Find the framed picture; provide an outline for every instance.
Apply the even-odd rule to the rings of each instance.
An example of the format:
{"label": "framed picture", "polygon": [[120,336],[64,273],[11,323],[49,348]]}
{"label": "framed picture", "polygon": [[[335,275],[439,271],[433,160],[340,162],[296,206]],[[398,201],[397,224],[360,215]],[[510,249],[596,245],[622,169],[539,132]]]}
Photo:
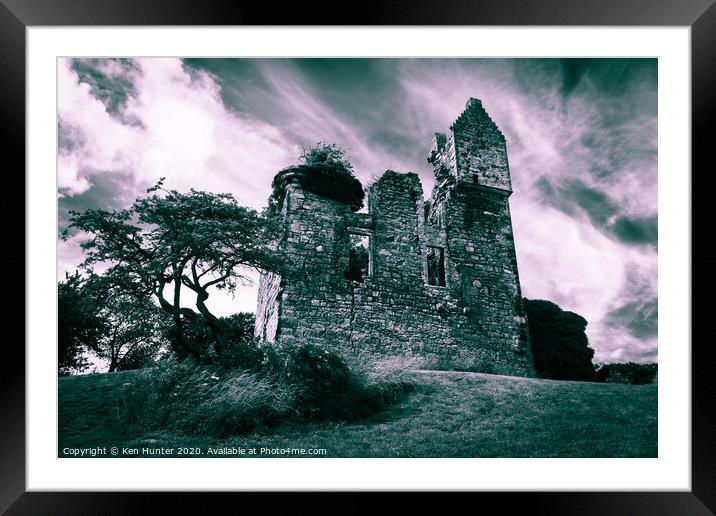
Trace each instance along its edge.
{"label": "framed picture", "polygon": [[[692,164],[705,157],[705,123],[713,96],[714,7],[708,2],[664,2],[661,10],[630,3],[529,4],[414,6],[406,13],[385,6],[360,12],[350,27],[300,9],[271,14],[263,7],[174,5],[169,9],[108,2],[101,6],[3,1],[2,52],[8,67],[3,112],[18,156],[25,127],[26,243],[26,351],[6,378],[2,506],[10,514],[89,511],[111,503],[126,513],[145,504],[143,496],[96,491],[410,491],[532,492],[518,498],[503,492],[500,502],[562,513],[606,511],[705,513],[713,508],[713,425],[709,397],[693,394],[713,390],[708,347],[692,337],[691,279],[699,270],[692,262]],[[124,328],[128,341],[101,342],[65,360],[57,353],[58,297],[66,293],[88,322]],[[147,256],[179,230],[189,228],[183,237],[212,244],[178,262],[149,262]],[[563,336],[573,328],[588,370],[551,365]],[[380,372],[343,355],[348,347],[382,356]],[[238,414],[230,394],[248,383],[257,404]],[[181,382],[200,382],[202,395],[183,404],[173,399]],[[334,398],[324,371],[347,371]],[[73,275],[82,263],[94,266],[98,283]],[[91,430],[94,417],[113,421],[111,435]],[[227,349],[244,337],[258,346],[232,355]],[[551,333],[535,321],[559,316],[559,332]],[[121,301],[138,290],[149,293],[150,304]],[[279,388],[255,370],[278,367]],[[150,360],[160,363],[139,382],[135,369]],[[166,284],[142,283],[142,274],[159,270]],[[312,375],[321,376],[320,397],[308,397]],[[226,434],[226,418],[247,431]],[[231,230],[230,253],[218,255]]]}

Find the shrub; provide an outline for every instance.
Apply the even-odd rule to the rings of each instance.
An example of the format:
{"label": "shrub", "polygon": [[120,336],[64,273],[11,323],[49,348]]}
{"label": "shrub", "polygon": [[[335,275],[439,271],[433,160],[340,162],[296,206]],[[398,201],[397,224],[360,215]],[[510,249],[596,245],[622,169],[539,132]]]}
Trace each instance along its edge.
{"label": "shrub", "polygon": [[228,316],[220,317],[220,321],[222,322],[228,340],[232,342],[247,342],[253,338],[255,322],[255,317],[254,313],[248,312],[239,312]]}
{"label": "shrub", "polygon": [[100,300],[85,288],[86,282],[77,272],[72,275],[67,275],[65,281],[58,282],[58,371],[61,376],[68,375],[85,370],[89,367],[88,353],[92,352],[96,353],[100,348],[100,338],[106,331],[107,322],[98,314]]}
{"label": "shrub", "polygon": [[181,363],[169,358],[153,368],[143,371],[137,381],[125,388],[124,405],[125,423],[140,425],[150,430],[172,428],[191,434],[200,434],[222,437],[228,435],[242,433],[276,425],[289,411],[292,398],[289,391],[269,377],[241,370],[227,371],[188,359]]}
{"label": "shrub", "polygon": [[189,359],[180,362],[173,358],[161,361],[157,366],[141,372],[136,382],[126,385],[121,412],[125,423],[140,425],[149,430],[176,429],[186,433],[221,437],[269,429],[285,422],[320,421],[351,421],[369,416],[403,399],[404,395],[412,390],[412,385],[404,376],[406,368],[398,362],[371,362],[366,359],[352,359],[353,369],[339,355],[312,345],[297,346],[278,353],[271,348],[263,348],[257,344],[257,348],[267,359],[262,369],[258,371],[205,364]]}
{"label": "shrub", "polygon": [[128,352],[116,368],[117,371],[125,371],[139,369],[152,366],[158,353],[155,349],[148,350],[145,348],[139,348],[139,349]]}
{"label": "shrub", "polygon": [[345,151],[335,144],[326,144],[319,141],[316,145],[306,150],[299,158],[301,162],[310,165],[323,164],[330,163],[338,166],[347,172],[353,174],[353,168],[351,163],[345,158]]}
{"label": "shrub", "polygon": [[192,346],[202,361],[210,362],[213,350],[214,338],[209,328],[204,320],[195,315],[185,317],[181,329],[174,324],[168,325],[165,331],[165,337],[170,342],[172,351],[178,359],[182,360],[191,356],[187,351],[183,342],[190,342]]}
{"label": "shrub", "polygon": [[590,346],[585,331],[588,322],[578,314],[562,310],[557,304],[544,300],[531,300],[524,298],[523,302],[528,321],[535,370],[539,377],[558,380],[596,381],[597,377],[592,362],[594,351]]}
{"label": "shrub", "polygon": [[217,364],[225,370],[232,370],[237,369],[255,373],[259,373],[267,375],[273,375],[282,368],[281,358],[273,347],[253,339],[245,342],[231,341],[222,355],[217,358]]}
{"label": "shrub", "polygon": [[654,363],[644,364],[630,362],[628,363],[621,363],[603,364],[597,373],[600,381],[611,383],[623,383],[641,385],[653,383],[658,371],[658,365]]}
{"label": "shrub", "polygon": [[337,355],[314,345],[305,345],[287,350],[282,373],[284,380],[295,388],[294,406],[300,414],[310,419],[345,419],[350,417],[353,407],[347,406],[348,398],[362,390],[358,379],[345,362]]}
{"label": "shrub", "polygon": [[402,399],[402,395],[410,391],[412,385],[405,381],[388,380],[387,367],[381,373],[380,368],[373,367],[370,371],[364,360],[362,366],[358,367],[359,358],[352,359],[356,370],[352,370],[344,359],[335,353],[313,345],[305,345],[288,350],[284,364],[283,376],[295,389],[294,407],[300,416],[312,420],[331,420],[348,421],[360,419],[375,413]]}
{"label": "shrub", "polygon": [[414,380],[408,376],[410,372],[421,368],[425,359],[411,356],[392,356],[378,357],[368,353],[348,357],[347,362],[356,375],[363,379],[367,388],[376,396],[381,398],[385,406],[400,402],[406,394],[412,392],[415,388]]}
{"label": "shrub", "polygon": [[[320,142],[315,146],[306,151],[300,158],[301,164],[292,169],[299,173],[302,188],[318,195],[349,205],[354,212],[360,210],[364,202],[365,194],[362,184],[354,175],[352,166],[345,157],[345,152],[334,144],[324,144]],[[272,210],[282,203],[284,194],[283,176],[279,174],[273,178],[270,205]]]}

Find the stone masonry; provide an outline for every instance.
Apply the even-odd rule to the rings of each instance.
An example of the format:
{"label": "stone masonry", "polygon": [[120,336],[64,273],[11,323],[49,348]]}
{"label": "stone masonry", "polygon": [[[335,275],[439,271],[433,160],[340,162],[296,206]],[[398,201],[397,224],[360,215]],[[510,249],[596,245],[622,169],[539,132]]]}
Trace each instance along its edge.
{"label": "stone masonry", "polygon": [[[424,201],[422,186],[417,174],[387,171],[368,188],[368,213],[354,213],[348,205],[320,196],[301,188],[301,165],[281,171],[285,193],[278,216],[285,222],[285,235],[278,244],[298,274],[288,275],[266,274],[260,279],[255,333],[258,338],[280,345],[311,343],[344,353],[371,352],[384,355],[417,355],[453,368],[473,368],[509,375],[530,376],[534,375],[526,317],[523,309],[508,200],[512,193],[505,138],[477,99],[469,99],[466,108],[450,128],[449,135],[436,133],[428,160],[434,166],[436,181],[430,200]],[[359,281],[347,278],[351,235],[368,236],[368,274]]]}

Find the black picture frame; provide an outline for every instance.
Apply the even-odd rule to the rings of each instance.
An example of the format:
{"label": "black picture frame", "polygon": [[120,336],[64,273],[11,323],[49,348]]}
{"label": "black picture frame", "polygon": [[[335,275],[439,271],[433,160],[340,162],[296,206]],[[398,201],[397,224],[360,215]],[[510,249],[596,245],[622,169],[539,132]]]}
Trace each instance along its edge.
{"label": "black picture frame", "polygon": [[[0,0],[0,57],[2,82],[0,109],[6,153],[16,158],[15,191],[25,191],[25,31],[28,26],[149,25],[346,25],[404,25],[691,26],[692,118],[692,181],[699,180],[699,188],[692,188],[692,235],[711,234],[706,200],[697,201],[709,191],[703,183],[713,166],[710,159],[711,142],[706,131],[714,115],[716,44],[716,8],[713,0],[505,0],[466,0],[373,2],[365,1],[341,12],[338,3],[286,4],[208,0],[197,2],[183,0],[144,2],[137,0]],[[709,320],[709,302],[699,303],[692,290],[692,343],[670,343],[692,347],[692,488],[691,492],[475,493],[480,505],[498,503],[502,511],[525,510],[540,514],[713,514],[716,509],[716,427],[714,415],[714,351],[709,339],[699,339]],[[147,511],[151,502],[160,502],[163,511],[175,506],[188,510],[237,503],[234,497],[241,496],[239,511],[248,509],[246,502],[276,505],[287,498],[273,493],[236,494],[178,493],[129,493],[25,492],[25,354],[17,339],[6,334],[1,381],[0,510],[10,514],[121,514]],[[692,277],[705,279],[696,283],[702,292],[715,283],[706,267],[714,264],[713,252],[710,259],[699,261],[698,247],[706,247],[706,239],[692,239]],[[310,503],[311,510],[354,511],[374,503],[355,493],[346,493],[338,503]],[[425,506],[424,493],[413,493],[404,504]],[[10,255],[12,267],[19,268],[26,255],[17,251]],[[291,500],[299,508],[306,495]],[[31,273],[24,264],[26,278]],[[25,313],[33,307],[23,305]]]}

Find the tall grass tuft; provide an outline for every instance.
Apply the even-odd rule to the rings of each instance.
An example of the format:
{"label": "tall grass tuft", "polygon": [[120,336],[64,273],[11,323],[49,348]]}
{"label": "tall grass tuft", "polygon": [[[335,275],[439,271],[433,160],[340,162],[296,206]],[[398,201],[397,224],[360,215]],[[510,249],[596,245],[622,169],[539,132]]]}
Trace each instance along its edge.
{"label": "tall grass tuft", "polygon": [[283,423],[297,423],[313,421],[355,421],[372,415],[403,399],[414,387],[405,374],[416,366],[406,359],[394,358],[376,360],[365,355],[346,359],[335,353],[313,345],[302,345],[274,354],[267,368],[258,372],[248,369],[228,368],[224,365],[207,365],[188,360],[180,362],[170,359],[143,371],[134,383],[125,385],[120,417],[126,424],[142,426],[148,430],[175,429],[189,434],[222,437],[269,430]]}
{"label": "tall grass tuft", "polygon": [[140,425],[148,429],[178,429],[189,434],[223,436],[248,432],[274,426],[285,418],[291,407],[292,395],[286,387],[266,376],[240,370],[226,370],[186,360],[182,362],[168,360],[154,368],[145,370],[137,382],[125,388],[124,405],[126,423]]}

